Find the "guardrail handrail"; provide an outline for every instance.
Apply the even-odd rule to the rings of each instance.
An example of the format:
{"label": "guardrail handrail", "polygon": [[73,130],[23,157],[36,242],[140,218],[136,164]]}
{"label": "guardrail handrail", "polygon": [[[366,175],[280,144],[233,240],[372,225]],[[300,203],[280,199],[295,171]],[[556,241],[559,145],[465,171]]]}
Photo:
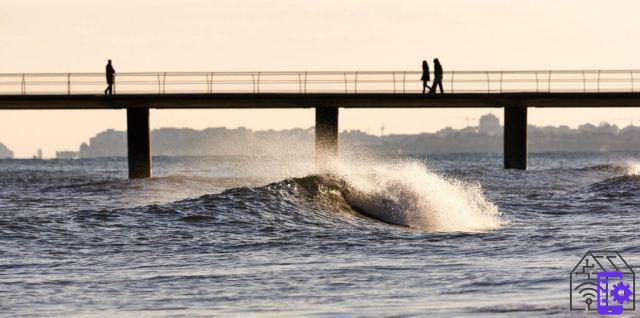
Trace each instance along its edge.
{"label": "guardrail handrail", "polygon": [[[124,72],[115,74],[119,94],[160,94],[193,93],[209,94],[224,93],[250,93],[257,94],[286,92],[299,94],[328,93],[356,94],[363,93],[378,93],[401,94],[422,92],[421,71],[271,71],[249,72],[245,71],[195,72]],[[445,93],[469,93],[495,94],[517,92],[547,93],[562,92],[589,93],[610,92],[636,92],[636,74],[640,74],[640,70],[591,70],[491,70],[443,71],[443,82]],[[74,94],[100,94],[106,86],[105,73],[66,73],[0,73],[0,95]]]}

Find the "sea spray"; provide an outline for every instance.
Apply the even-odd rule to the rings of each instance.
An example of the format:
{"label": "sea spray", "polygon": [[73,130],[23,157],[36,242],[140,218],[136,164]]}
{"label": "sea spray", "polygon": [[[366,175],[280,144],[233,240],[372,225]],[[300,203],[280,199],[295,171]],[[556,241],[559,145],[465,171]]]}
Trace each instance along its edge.
{"label": "sea spray", "polygon": [[627,161],[624,166],[626,175],[640,175],[640,163],[636,161]]}
{"label": "sea spray", "polygon": [[461,181],[441,176],[431,171],[422,163],[411,161],[392,163],[334,163],[331,170],[346,182],[345,198],[354,208],[369,216],[388,223],[431,231],[479,231],[497,228],[504,222],[496,205],[486,199],[479,184]]}

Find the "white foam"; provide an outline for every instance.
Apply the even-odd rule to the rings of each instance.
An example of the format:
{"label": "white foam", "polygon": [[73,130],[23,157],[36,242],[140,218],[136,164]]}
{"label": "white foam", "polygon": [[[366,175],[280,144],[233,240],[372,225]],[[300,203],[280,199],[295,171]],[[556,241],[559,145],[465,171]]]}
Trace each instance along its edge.
{"label": "white foam", "polygon": [[331,170],[342,177],[351,189],[345,196],[351,205],[371,216],[384,222],[432,231],[482,231],[496,228],[504,224],[497,206],[486,199],[479,184],[461,181],[441,176],[431,171],[421,162],[407,162],[365,164],[361,163],[335,163]]}
{"label": "white foam", "polygon": [[625,173],[627,175],[640,175],[640,164],[639,162],[627,161],[625,165],[626,170]]}

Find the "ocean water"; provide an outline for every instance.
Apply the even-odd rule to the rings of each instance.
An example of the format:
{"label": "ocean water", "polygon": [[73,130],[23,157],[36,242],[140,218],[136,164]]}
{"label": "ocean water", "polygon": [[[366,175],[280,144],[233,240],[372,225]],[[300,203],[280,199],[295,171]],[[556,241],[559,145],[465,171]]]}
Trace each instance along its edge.
{"label": "ocean water", "polygon": [[[317,172],[310,157],[290,159],[226,157],[188,158],[154,157],[154,179],[126,180],[126,158],[67,160],[0,160],[0,316],[286,316],[347,317],[370,316],[424,317],[569,316],[569,273],[586,251],[598,249],[618,250],[633,267],[640,263],[640,153],[603,153],[594,154],[531,154],[528,171],[503,170],[499,154],[475,154],[412,156],[382,160],[350,158]],[[571,316],[596,316],[575,311]]]}

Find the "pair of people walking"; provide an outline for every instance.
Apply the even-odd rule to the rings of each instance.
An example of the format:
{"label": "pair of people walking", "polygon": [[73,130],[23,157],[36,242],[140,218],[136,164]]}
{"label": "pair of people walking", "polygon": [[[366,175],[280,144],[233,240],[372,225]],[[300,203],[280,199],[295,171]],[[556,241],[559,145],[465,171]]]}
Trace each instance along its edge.
{"label": "pair of people walking", "polygon": [[436,57],[433,62],[434,62],[434,80],[431,86],[427,85],[431,78],[429,66],[426,60],[423,60],[422,65],[422,69],[423,73],[421,79],[423,83],[423,94],[426,93],[426,89],[429,88],[429,94],[435,94],[438,86],[440,90],[440,93],[444,93],[443,88],[442,82],[443,76],[443,69],[438,59]]}

